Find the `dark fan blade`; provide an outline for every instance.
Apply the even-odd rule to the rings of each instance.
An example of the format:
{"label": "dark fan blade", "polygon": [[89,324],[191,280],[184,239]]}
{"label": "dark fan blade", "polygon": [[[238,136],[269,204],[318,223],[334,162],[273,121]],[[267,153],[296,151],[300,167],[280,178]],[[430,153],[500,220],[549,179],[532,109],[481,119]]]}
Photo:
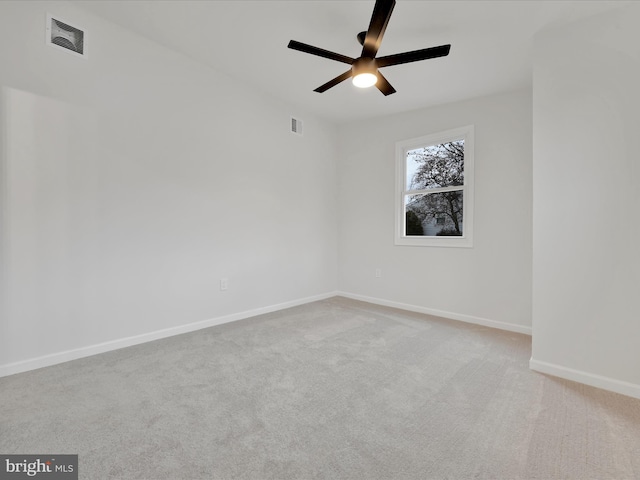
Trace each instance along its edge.
{"label": "dark fan blade", "polygon": [[395,0],[376,0],[370,24],[365,37],[361,56],[365,57],[374,58],[378,51],[385,31],[395,5]]}
{"label": "dark fan blade", "polygon": [[353,58],[339,54],[293,40],[291,40],[288,45],[288,48],[315,55],[348,64],[352,64],[354,60]]}
{"label": "dark fan blade", "polygon": [[429,59],[440,57],[448,55],[451,47],[449,44],[424,49],[381,57],[376,59],[376,64],[378,68]]}
{"label": "dark fan blade", "polygon": [[377,73],[378,79],[376,86],[385,96],[387,96],[396,92],[396,91],[382,74],[378,71]]}
{"label": "dark fan blade", "polygon": [[319,87],[314,90],[316,92],[321,93],[333,87],[352,76],[352,70],[348,70],[348,71],[331,80],[323,85]]}

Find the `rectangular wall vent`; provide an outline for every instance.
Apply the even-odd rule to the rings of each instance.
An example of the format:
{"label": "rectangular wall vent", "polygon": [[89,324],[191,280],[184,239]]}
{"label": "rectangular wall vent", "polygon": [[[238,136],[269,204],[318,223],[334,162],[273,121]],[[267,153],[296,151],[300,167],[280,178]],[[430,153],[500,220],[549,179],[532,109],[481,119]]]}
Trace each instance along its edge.
{"label": "rectangular wall vent", "polygon": [[291,117],[291,132],[293,133],[301,136],[303,133],[303,124],[302,120]]}
{"label": "rectangular wall vent", "polygon": [[71,25],[67,22],[61,20],[59,17],[48,14],[46,28],[46,43],[51,46],[80,57],[86,58],[86,30]]}

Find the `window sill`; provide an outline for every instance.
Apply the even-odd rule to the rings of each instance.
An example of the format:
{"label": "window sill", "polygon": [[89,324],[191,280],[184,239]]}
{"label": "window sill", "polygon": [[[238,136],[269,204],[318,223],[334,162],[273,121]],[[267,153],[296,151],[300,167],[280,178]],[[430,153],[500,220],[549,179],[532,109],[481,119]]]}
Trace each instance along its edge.
{"label": "window sill", "polygon": [[403,246],[441,247],[473,248],[472,238],[466,237],[417,237],[396,237],[394,245]]}

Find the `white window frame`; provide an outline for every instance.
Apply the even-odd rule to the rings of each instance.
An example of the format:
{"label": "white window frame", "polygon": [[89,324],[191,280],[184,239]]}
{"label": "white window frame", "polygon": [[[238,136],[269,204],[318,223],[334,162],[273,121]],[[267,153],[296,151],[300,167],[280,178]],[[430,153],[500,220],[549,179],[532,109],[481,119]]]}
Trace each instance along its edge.
{"label": "white window frame", "polygon": [[[402,141],[396,143],[396,218],[395,245],[446,247],[473,247],[474,159],[474,125],[470,125]],[[464,183],[462,187],[463,195],[463,236],[406,236],[406,230],[405,195],[420,192],[406,189],[406,156],[408,151],[423,147],[464,139]],[[435,192],[451,190],[451,186],[440,189],[435,189]],[[456,186],[455,191],[461,188]]]}

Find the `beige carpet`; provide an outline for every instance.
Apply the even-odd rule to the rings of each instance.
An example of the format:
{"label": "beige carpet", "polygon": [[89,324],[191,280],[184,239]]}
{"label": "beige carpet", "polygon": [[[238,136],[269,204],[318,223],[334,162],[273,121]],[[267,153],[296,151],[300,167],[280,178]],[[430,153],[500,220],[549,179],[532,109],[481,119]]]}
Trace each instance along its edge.
{"label": "beige carpet", "polygon": [[608,479],[640,479],[640,401],[529,371],[530,340],[527,336],[336,298],[250,319],[0,379],[0,453],[79,453],[80,479]]}

